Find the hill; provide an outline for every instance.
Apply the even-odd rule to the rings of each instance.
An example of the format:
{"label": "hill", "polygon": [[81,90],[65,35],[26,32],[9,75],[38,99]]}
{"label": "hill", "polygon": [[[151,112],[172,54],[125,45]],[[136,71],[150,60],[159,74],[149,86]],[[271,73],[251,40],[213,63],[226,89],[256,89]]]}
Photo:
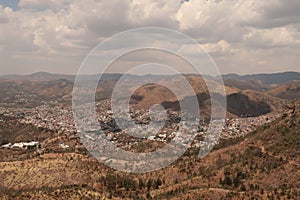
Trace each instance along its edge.
{"label": "hill", "polygon": [[[241,116],[241,115],[256,116],[269,113],[276,110],[281,109],[283,101],[279,99],[261,92],[252,90],[242,90],[225,86],[226,91],[227,95],[227,105],[228,111],[227,113],[228,117]],[[186,97],[178,100],[173,92],[159,84],[148,84],[137,89],[134,93],[131,99],[131,105],[135,108],[140,109],[149,108],[155,104],[160,104],[168,108],[175,110],[180,110],[179,101],[188,101],[192,94],[187,93],[183,88],[182,93]],[[210,96],[208,90],[204,81],[201,77],[187,77],[188,80],[196,93],[201,112],[203,117],[210,117],[210,112],[211,107]],[[174,78],[170,82],[174,81],[174,84],[178,85],[178,79]],[[211,94],[216,96],[221,95],[218,93],[214,94]],[[214,80],[210,80],[212,85]]]}
{"label": "hill", "polygon": [[[231,86],[243,89],[258,88],[264,89],[270,87],[267,85],[273,85],[271,84],[279,85],[288,83],[294,80],[300,80],[300,72],[283,72],[281,73],[273,73],[267,74],[263,73],[259,74],[252,74],[246,75],[230,74],[222,75],[222,77],[228,84],[231,88]],[[48,81],[53,80],[64,79],[74,81],[76,76],[74,75],[60,74],[56,74],[45,72],[37,72],[32,74],[26,75],[15,75],[17,74],[0,75],[0,81],[7,80],[11,80],[44,81]],[[171,78],[173,75],[140,75],[142,76],[129,74],[126,76],[129,78],[154,79],[162,79]],[[112,73],[107,74],[103,74],[102,77],[104,79],[118,79],[122,77],[122,74]],[[81,75],[82,79],[92,80],[96,79],[98,75]],[[220,77],[214,77],[207,75],[202,75],[209,79],[216,78]],[[198,76],[196,75],[191,75],[187,74],[184,76]],[[234,80],[238,80],[241,82],[234,82]]]}
{"label": "hill", "polygon": [[245,81],[253,80],[258,81],[261,83],[270,85],[271,84],[278,85],[285,84],[294,80],[299,80],[300,78],[300,73],[298,72],[284,72],[282,73],[264,74],[260,74],[242,75],[232,74],[222,75],[223,79],[233,79]]}
{"label": "hill", "polygon": [[92,158],[74,153],[56,154],[45,154],[39,157],[24,161],[17,161],[6,163],[0,163],[0,175],[1,179],[0,186],[2,199],[16,199],[20,198],[33,199],[58,199],[74,198],[99,199],[103,198],[120,199],[250,199],[300,199],[300,178],[299,174],[300,168],[299,141],[300,131],[300,99],[287,106],[282,116],[274,122],[265,125],[243,138],[228,141],[224,140],[207,156],[203,160],[197,157],[199,151],[191,149],[182,157],[170,166],[161,170],[145,174],[126,174],[109,169]]}
{"label": "hill", "polygon": [[268,92],[268,94],[279,98],[291,100],[298,98],[300,98],[300,80],[296,80],[296,81],[291,82],[278,87]]}
{"label": "hill", "polygon": [[58,74],[54,74],[46,72],[37,72],[32,74],[26,75],[18,75],[14,74],[4,75],[0,76],[0,80],[14,80],[14,81],[18,80],[37,81],[48,81],[62,79],[70,80],[74,80],[75,78],[75,76],[74,75]]}
{"label": "hill", "polygon": [[[135,91],[131,98],[131,106],[137,109],[147,109],[156,104],[161,104],[168,108],[178,110],[179,106],[178,101],[183,101],[187,100],[192,96],[196,94],[198,98],[199,103],[202,114],[206,117],[210,115],[210,98],[207,87],[202,77],[193,75],[185,76],[196,93],[194,94],[184,88],[179,88],[182,82],[181,78],[175,76],[165,77],[148,76],[148,80],[158,80],[158,84],[147,84],[142,86]],[[41,105],[46,102],[55,101],[70,105],[71,101],[73,86],[73,82],[66,79],[56,79],[58,80],[40,81],[18,80],[0,81],[0,99],[2,103],[7,106],[30,107]],[[229,117],[244,115],[256,116],[268,113],[281,106],[281,102],[280,100],[262,92],[247,90],[243,90],[227,86],[225,86],[227,97],[229,111],[228,114]],[[110,98],[118,79],[118,75],[111,75],[101,80],[98,86],[96,96],[97,101],[105,100]],[[170,85],[181,91],[182,99],[177,99],[174,93],[162,85]],[[127,82],[131,88],[138,83],[142,76],[130,76]],[[207,79],[213,85],[217,85],[214,79]],[[217,93],[213,95],[221,95]]]}
{"label": "hill", "polygon": [[271,85],[262,83],[260,81],[254,80],[244,80],[228,79],[224,79],[224,84],[229,87],[238,89],[239,90],[251,90],[263,92],[263,91],[267,91],[274,88]]}
{"label": "hill", "polygon": [[7,118],[9,117],[0,116],[0,146],[9,143],[27,142],[36,141],[40,141],[40,142],[50,137],[53,133],[53,132],[44,129],[38,128],[32,125],[27,125],[17,122],[19,121],[12,119]]}
{"label": "hill", "polygon": [[0,100],[2,105],[14,107],[33,107],[41,105],[46,102],[55,101],[61,102],[68,101],[70,102],[71,98],[71,94],[73,87],[73,82],[65,79],[57,79],[59,80],[40,81],[18,80],[6,80],[0,82]]}

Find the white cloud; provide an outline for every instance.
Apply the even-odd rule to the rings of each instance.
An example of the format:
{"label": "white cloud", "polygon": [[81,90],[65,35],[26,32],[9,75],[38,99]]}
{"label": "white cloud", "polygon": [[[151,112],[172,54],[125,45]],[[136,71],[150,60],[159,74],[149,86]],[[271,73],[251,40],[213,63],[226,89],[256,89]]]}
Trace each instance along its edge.
{"label": "white cloud", "polygon": [[[289,57],[293,61],[298,58],[300,35],[300,15],[298,11],[300,7],[300,1],[296,0],[285,1],[281,0],[260,1],[256,0],[230,0],[226,1],[216,0],[191,0],[183,3],[179,0],[163,0],[159,1],[143,0],[51,0],[47,1],[37,0],[20,0],[18,10],[14,10],[0,6],[0,67],[0,73],[9,71],[7,66],[11,66],[12,72],[18,66],[26,67],[43,65],[51,71],[68,72],[80,65],[83,57],[95,46],[101,41],[111,35],[127,29],[145,26],[155,26],[169,28],[184,32],[199,41],[203,46],[224,69],[223,71],[233,71],[234,59],[237,67],[251,63],[261,63],[262,67],[272,69],[273,62],[267,60],[282,58],[280,62],[286,61],[286,67],[293,65],[285,58]],[[241,70],[245,72],[252,71],[250,67]],[[285,52],[280,53],[280,47],[285,47]],[[60,62],[65,68],[58,66]],[[42,63],[43,58],[48,61]],[[288,56],[283,53],[289,52]]]}
{"label": "white cloud", "polygon": [[202,45],[205,50],[209,53],[218,53],[228,55],[230,53],[234,52],[234,49],[232,49],[230,44],[227,41],[223,40],[218,41],[220,42],[214,43],[210,43]]}
{"label": "white cloud", "polygon": [[281,28],[263,29],[255,29],[244,36],[244,40],[246,44],[253,48],[272,48],[276,47],[289,46],[298,45],[300,44],[300,40],[296,38],[299,34],[293,29],[286,27],[279,27]]}
{"label": "white cloud", "polygon": [[161,1],[145,0],[142,1],[138,0],[132,0],[129,4],[129,11],[128,9],[129,20],[132,24],[140,26],[152,26],[173,27],[177,26],[177,22],[175,16],[175,14],[180,7],[181,6],[180,1],[176,0],[159,0]]}

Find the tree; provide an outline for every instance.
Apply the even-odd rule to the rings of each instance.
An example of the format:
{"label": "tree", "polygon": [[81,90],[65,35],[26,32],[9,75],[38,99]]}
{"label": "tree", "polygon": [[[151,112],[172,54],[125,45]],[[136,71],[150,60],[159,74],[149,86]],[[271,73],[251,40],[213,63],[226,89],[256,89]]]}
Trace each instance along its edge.
{"label": "tree", "polygon": [[147,192],[147,196],[146,194],[147,199],[152,199],[150,192]]}
{"label": "tree", "polygon": [[145,186],[145,185],[142,178],[139,178],[139,189],[143,189]]}
{"label": "tree", "polygon": [[235,187],[238,187],[240,185],[241,181],[240,182],[240,177],[238,175],[233,179],[233,183]]}
{"label": "tree", "polygon": [[232,179],[228,176],[226,176],[224,180],[224,184],[228,185],[229,186],[233,185],[232,184]]}
{"label": "tree", "polygon": [[246,188],[244,184],[242,184],[240,188],[241,191],[245,192],[246,190]]}
{"label": "tree", "polygon": [[158,187],[162,185],[162,182],[158,177],[155,183],[155,188],[158,189],[160,188]]}
{"label": "tree", "polygon": [[147,189],[150,190],[152,186],[152,179],[149,179],[147,183]]}

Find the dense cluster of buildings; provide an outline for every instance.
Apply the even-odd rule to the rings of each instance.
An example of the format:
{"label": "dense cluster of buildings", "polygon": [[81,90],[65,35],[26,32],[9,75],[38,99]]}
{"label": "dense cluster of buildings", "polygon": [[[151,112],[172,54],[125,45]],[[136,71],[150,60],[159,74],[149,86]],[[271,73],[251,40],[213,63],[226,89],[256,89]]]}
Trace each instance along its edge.
{"label": "dense cluster of buildings", "polygon": [[221,138],[226,139],[234,138],[244,136],[249,133],[254,131],[258,127],[270,122],[274,121],[276,119],[281,115],[279,114],[270,113],[270,114],[263,115],[258,117],[240,118],[238,118],[226,119],[221,137]]}
{"label": "dense cluster of buildings", "polygon": [[[157,130],[155,126],[149,126],[150,123],[149,112],[145,110],[136,110],[132,109],[130,115],[134,121],[134,125],[129,128],[129,133],[120,129],[115,120],[113,113],[110,108],[110,102],[107,100],[96,104],[98,121],[91,122],[88,117],[82,125],[81,130],[77,130],[74,121],[72,107],[58,104],[45,104],[31,109],[19,108],[6,108],[0,107],[0,115],[15,117],[22,123],[29,124],[58,132],[69,134],[80,134],[82,140],[88,144],[95,145],[93,141],[101,141],[100,146],[106,146],[104,138],[123,147],[128,148],[140,142],[159,142],[166,143],[172,140],[176,142],[190,147],[191,139],[197,136],[202,136],[202,139],[206,137],[209,127],[209,120],[200,120],[200,124],[190,123],[187,122],[181,123],[179,112],[167,110],[167,120],[165,121],[162,129]],[[216,133],[222,132],[220,138],[227,139],[244,136],[248,133],[255,130],[256,127],[272,121],[279,115],[269,114],[264,116],[248,118],[227,119],[218,123],[223,125],[214,128]],[[214,141],[219,140],[219,134],[212,134],[207,136],[209,140]],[[200,147],[206,144],[201,140],[197,140],[192,143],[194,147]],[[14,144],[14,146],[25,146],[28,144]],[[62,144],[60,148],[68,148],[66,145]],[[86,116],[92,113],[85,113]],[[81,109],[85,112],[85,107]],[[141,135],[139,138],[133,137]],[[9,147],[13,145],[11,143]]]}
{"label": "dense cluster of buildings", "polygon": [[73,115],[71,107],[66,107],[62,105],[58,105],[56,106],[45,104],[46,105],[39,106],[35,108],[29,109],[25,109],[22,113],[19,119],[21,123],[30,124],[35,125],[33,126],[45,128],[50,130],[66,132],[67,133],[76,133],[76,129],[73,120]]}

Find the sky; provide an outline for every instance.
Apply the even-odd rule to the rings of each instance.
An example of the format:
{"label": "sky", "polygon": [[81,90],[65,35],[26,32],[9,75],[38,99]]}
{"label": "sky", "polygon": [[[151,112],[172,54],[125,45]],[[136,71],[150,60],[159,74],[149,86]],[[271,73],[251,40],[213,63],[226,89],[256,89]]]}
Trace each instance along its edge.
{"label": "sky", "polygon": [[4,6],[5,8],[6,6],[12,8],[13,10],[17,10],[18,8],[18,6],[19,0],[0,0],[0,5]]}
{"label": "sky", "polygon": [[[259,73],[269,73],[287,71],[300,71],[299,65],[300,61],[300,0],[270,0],[266,1],[256,0],[121,0],[9,0],[0,0],[0,74],[28,74],[43,71],[55,73],[75,74],[89,52],[101,42],[115,34],[134,28],[149,27],[158,27],[171,29],[184,33],[198,42],[209,54],[223,74],[230,73],[246,74]],[[161,36],[160,41],[154,41],[166,47],[174,44],[177,41],[169,41]],[[122,46],[116,46],[103,54],[116,54]],[[121,63],[118,67],[126,71],[126,64],[131,63],[126,59],[127,63]],[[191,44],[189,51],[194,57],[198,56]],[[145,37],[141,42],[149,43]],[[125,44],[126,40],[119,43]]]}

